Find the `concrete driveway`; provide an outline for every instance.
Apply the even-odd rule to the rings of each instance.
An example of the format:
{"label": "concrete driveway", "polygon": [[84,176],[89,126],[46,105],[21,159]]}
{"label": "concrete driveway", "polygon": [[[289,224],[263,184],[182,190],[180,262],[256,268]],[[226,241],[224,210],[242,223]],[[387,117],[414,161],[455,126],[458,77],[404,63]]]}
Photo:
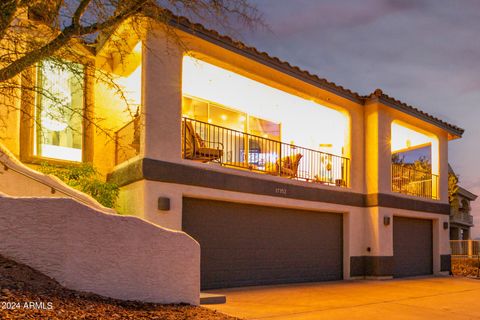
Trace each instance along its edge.
{"label": "concrete driveway", "polygon": [[209,291],[227,295],[227,304],[205,305],[205,307],[236,317],[248,319],[379,319],[387,320],[408,319],[480,319],[480,280],[449,277],[430,277],[426,278],[417,278],[379,281],[350,281],[255,287]]}

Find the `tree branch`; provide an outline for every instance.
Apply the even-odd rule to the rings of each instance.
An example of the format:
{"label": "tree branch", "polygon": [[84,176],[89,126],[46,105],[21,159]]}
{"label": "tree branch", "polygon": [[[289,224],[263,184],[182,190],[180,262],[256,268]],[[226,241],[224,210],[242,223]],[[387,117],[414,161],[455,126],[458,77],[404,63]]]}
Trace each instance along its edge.
{"label": "tree branch", "polygon": [[91,1],[92,0],[82,0],[78,7],[77,8],[72,18],[71,26],[79,26],[80,24],[80,19],[86,10]]}
{"label": "tree branch", "polygon": [[73,38],[90,34],[116,26],[133,15],[140,12],[144,4],[148,2],[148,0],[136,0],[129,6],[127,6],[110,18],[102,22],[94,23],[88,26],[74,25],[73,23],[62,30],[62,32],[46,44],[39,48],[31,51],[0,70],[0,81],[5,81],[14,77],[17,75],[23,70],[31,66],[37,62],[52,55],[61,48],[67,44]]}
{"label": "tree branch", "polygon": [[0,4],[0,39],[3,39],[8,28],[13,20],[19,4],[19,0],[6,0],[1,3]]}

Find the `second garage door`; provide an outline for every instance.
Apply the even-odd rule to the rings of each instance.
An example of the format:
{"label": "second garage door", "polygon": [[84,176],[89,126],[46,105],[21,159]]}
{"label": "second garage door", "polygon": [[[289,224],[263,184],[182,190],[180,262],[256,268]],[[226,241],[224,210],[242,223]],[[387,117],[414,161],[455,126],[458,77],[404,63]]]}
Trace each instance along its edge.
{"label": "second garage door", "polygon": [[342,229],[343,221],[341,214],[317,212],[196,199],[184,198],[183,205],[183,230],[197,240],[201,247],[201,289],[208,289],[255,285],[336,280],[343,279]]}
{"label": "second garage door", "polygon": [[402,217],[394,217],[393,221],[394,263],[394,277],[404,277],[422,275],[432,274],[433,270],[432,225],[432,220],[408,218]]}

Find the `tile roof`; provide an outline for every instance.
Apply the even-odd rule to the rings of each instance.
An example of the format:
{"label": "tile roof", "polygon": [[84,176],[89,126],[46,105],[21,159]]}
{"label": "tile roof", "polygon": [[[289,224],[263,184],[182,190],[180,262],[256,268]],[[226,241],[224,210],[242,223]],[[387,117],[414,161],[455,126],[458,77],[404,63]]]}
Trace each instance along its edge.
{"label": "tile roof", "polygon": [[193,23],[186,17],[174,15],[172,12],[165,9],[165,12],[171,17],[168,21],[170,25],[188,33],[224,47],[230,50],[251,58],[280,71],[288,74],[326,90],[344,97],[358,103],[363,104],[369,99],[374,98],[379,98],[382,102],[386,102],[390,106],[424,120],[440,127],[446,130],[450,133],[455,136],[461,137],[464,132],[464,129],[449,123],[383,93],[381,89],[377,89],[371,94],[367,96],[363,96],[356,92],[335,83],[327,80],[291,64],[267,53],[259,50],[242,42],[221,34],[217,30],[210,29],[199,23]]}
{"label": "tile roof", "polygon": [[474,201],[479,197],[475,194],[474,194],[468,190],[460,186],[458,186],[458,189],[456,193],[462,195],[472,201]]}
{"label": "tile roof", "polygon": [[427,120],[427,121],[444,128],[449,129],[448,131],[456,135],[460,136],[464,133],[464,129],[457,126],[444,121],[417,108],[407,104],[384,93],[381,89],[376,89],[373,93],[368,96],[369,99],[374,98],[378,98],[384,103],[390,106],[415,116],[419,118]]}
{"label": "tile roof", "polygon": [[230,50],[237,51],[254,59],[259,60],[265,64],[271,65],[284,72],[304,78],[307,78],[317,86],[329,90],[358,102],[363,103],[364,97],[358,93],[332,82],[318,76],[291,64],[274,56],[269,55],[267,52],[261,51],[254,47],[248,46],[244,43],[222,34],[215,30],[207,28],[201,24],[192,22],[185,17],[180,16],[176,16],[172,14],[171,25],[193,35],[200,37],[208,41],[223,45],[228,46]]}

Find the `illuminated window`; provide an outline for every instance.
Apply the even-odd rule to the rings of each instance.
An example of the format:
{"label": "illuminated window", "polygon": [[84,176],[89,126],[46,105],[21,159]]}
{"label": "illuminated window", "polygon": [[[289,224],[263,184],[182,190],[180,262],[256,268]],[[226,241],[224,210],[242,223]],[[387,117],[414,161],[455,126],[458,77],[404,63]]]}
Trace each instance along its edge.
{"label": "illuminated window", "polygon": [[237,110],[219,105],[211,102],[203,101],[199,99],[183,96],[182,113],[183,117],[192,119],[231,129],[274,140],[280,141],[280,124],[267,120],[259,118]]}
{"label": "illuminated window", "polygon": [[83,92],[84,71],[82,66],[78,64],[70,63],[66,67],[65,63],[60,64],[50,60],[46,60],[39,64],[37,71],[37,82],[40,90],[37,96],[35,115],[36,124],[34,148],[34,155],[43,157],[73,161],[82,161],[82,125],[84,97]]}
{"label": "illuminated window", "polygon": [[[280,141],[281,137],[280,131],[281,124],[249,115],[246,113],[216,104],[211,102],[203,101],[197,98],[183,97],[182,113],[184,117],[204,122],[215,126],[235,130],[236,132],[225,131],[219,136],[217,131],[212,127],[207,131],[205,126],[198,126],[198,133],[202,139],[214,141],[219,139],[223,141],[235,141],[235,146],[226,151],[226,161],[232,161],[232,159],[248,159],[249,164],[254,164],[258,166],[263,166],[267,158],[272,159],[276,159],[280,145],[271,141]],[[239,132],[252,134],[249,139],[244,138]]]}

